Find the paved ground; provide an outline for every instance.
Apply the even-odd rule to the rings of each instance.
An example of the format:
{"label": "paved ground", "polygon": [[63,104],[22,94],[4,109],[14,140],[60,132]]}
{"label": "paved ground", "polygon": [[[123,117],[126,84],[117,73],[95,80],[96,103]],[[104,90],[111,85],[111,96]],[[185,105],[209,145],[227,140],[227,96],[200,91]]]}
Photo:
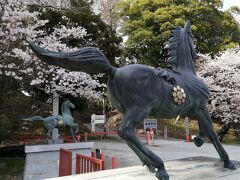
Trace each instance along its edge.
{"label": "paved ground", "polygon": [[[191,142],[187,143],[182,140],[167,140],[162,139],[158,140],[155,140],[155,145],[148,146],[150,149],[165,161],[174,160],[183,158],[200,156],[217,158],[219,157],[213,145],[209,143],[205,143],[202,147],[198,148]],[[110,161],[109,157],[115,156],[119,158],[119,163],[120,167],[124,167],[137,165],[141,165],[141,163],[137,156],[133,152],[125,143],[124,141],[120,140],[105,140],[101,141],[95,141],[94,144],[95,148],[100,148],[107,158],[105,160]],[[223,145],[232,160],[240,161],[240,146],[235,146]]]}
{"label": "paved ground", "polygon": [[[170,177],[170,180],[229,180],[238,180],[240,175],[240,164],[237,165],[238,169],[234,171],[227,170],[222,168],[222,164],[221,164],[214,158],[189,158],[185,159],[173,161],[169,161],[165,163],[166,168]],[[77,179],[86,180],[158,180],[153,173],[151,173],[141,166],[133,166],[129,167],[108,170],[82,174],[50,179],[53,180],[73,180]]]}
{"label": "paved ground", "polygon": [[[231,158],[239,162],[235,162],[237,169],[236,171],[233,171],[223,168],[223,163],[217,160],[218,156],[215,150],[211,144],[206,143],[200,148],[195,147],[194,143],[187,143],[183,141],[169,140],[156,140],[154,145],[148,147],[165,161],[165,166],[171,180],[238,180],[240,176],[240,146],[225,146],[225,148],[229,153]],[[125,168],[120,168],[116,169],[78,175],[68,176],[57,178],[51,180],[72,180],[76,179],[87,180],[151,180],[157,180],[154,174],[146,171],[145,167],[139,166],[135,166],[141,164],[137,157],[127,145],[121,140],[107,140],[103,141],[95,141],[95,148],[101,148],[105,155],[106,159],[110,160],[110,157],[115,156],[119,157],[120,163],[120,167],[127,167]]]}

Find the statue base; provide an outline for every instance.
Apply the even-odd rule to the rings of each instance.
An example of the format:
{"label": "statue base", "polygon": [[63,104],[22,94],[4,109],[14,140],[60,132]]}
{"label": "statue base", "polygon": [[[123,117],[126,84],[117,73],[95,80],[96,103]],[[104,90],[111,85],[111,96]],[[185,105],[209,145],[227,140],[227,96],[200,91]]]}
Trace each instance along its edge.
{"label": "statue base", "polygon": [[[234,162],[238,170],[233,171],[223,168],[223,163],[218,161],[220,160],[215,158],[201,157],[195,157],[191,158],[188,158],[171,161],[165,162],[165,166],[169,175],[171,180],[212,180],[217,180],[215,179],[224,180],[234,180],[239,179],[240,175],[240,162]],[[111,179],[118,180],[158,180],[153,173],[150,173],[145,167],[141,166],[134,166],[130,167],[114,169],[78,175],[67,176],[63,177],[53,178],[50,180],[65,180],[63,179],[70,180],[78,179],[85,180],[113,180]]]}
{"label": "statue base", "polygon": [[59,173],[59,154],[60,148],[62,148],[67,149],[72,151],[72,161],[73,163],[72,168],[73,166],[72,172],[75,173],[75,169],[76,165],[75,166],[76,158],[76,153],[82,154],[87,156],[91,156],[91,152],[94,145],[94,143],[92,142],[82,142],[80,143],[73,143],[57,144],[41,145],[37,145],[25,146],[25,150],[26,156],[24,172],[24,180],[37,180],[54,177],[58,177]]}

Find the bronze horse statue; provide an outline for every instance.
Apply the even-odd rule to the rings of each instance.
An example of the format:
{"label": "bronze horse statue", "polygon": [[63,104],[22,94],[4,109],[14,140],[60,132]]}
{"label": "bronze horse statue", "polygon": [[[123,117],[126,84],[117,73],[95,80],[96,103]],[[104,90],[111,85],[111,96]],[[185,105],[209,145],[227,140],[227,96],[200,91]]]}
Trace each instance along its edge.
{"label": "bronze horse statue", "polygon": [[119,136],[123,138],[131,149],[134,151],[143,163],[143,165],[147,165],[151,172],[155,172],[157,177],[162,180],[168,180],[169,176],[166,171],[162,160],[139,141],[134,132],[137,125],[143,121],[148,115],[154,115],[163,118],[173,118],[179,115],[192,117],[198,120],[200,130],[199,135],[194,139],[194,143],[199,147],[203,144],[205,135],[211,140],[221,159],[224,163],[224,167],[232,170],[236,169],[234,164],[231,162],[227,153],[222,146],[214,130],[207,107],[209,92],[206,84],[197,78],[192,61],[197,57],[190,29],[190,23],[188,20],[184,28],[178,27],[173,31],[173,34],[169,42],[169,56],[168,60],[172,67],[171,69],[156,69],[143,65],[135,64],[117,68],[111,66],[104,54],[96,48],[92,47],[86,47],[74,52],[52,52],[44,49],[32,43],[30,45],[35,54],[43,61],[49,64],[59,66],[74,71],[82,71],[88,73],[104,73],[109,76],[108,85],[108,95],[111,102],[124,116],[123,120],[118,131]]}
{"label": "bronze horse statue", "polygon": [[[74,109],[75,107],[73,103],[71,103],[68,99],[64,101],[61,106],[61,111],[62,115],[52,115],[44,118],[40,116],[33,116],[28,118],[24,118],[21,120],[32,121],[42,121],[43,123],[44,129],[46,133],[46,138],[47,142],[52,143],[56,143],[53,137],[53,131],[55,127],[60,126],[66,126],[68,129],[71,135],[74,142],[77,142],[75,135],[79,132],[79,129],[78,124],[73,122],[74,120],[72,116],[71,111],[70,109]],[[73,128],[77,129],[74,132]]]}

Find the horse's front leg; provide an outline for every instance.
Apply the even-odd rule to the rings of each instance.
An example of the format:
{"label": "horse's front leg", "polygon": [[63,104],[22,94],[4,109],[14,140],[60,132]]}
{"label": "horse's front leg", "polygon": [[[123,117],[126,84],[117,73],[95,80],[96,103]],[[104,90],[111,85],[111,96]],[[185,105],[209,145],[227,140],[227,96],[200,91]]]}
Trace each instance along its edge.
{"label": "horse's front leg", "polygon": [[72,123],[72,127],[76,127],[75,133],[76,135],[79,131],[79,127],[77,123]]}
{"label": "horse's front leg", "polygon": [[231,162],[227,153],[221,144],[216,133],[215,133],[211,120],[209,113],[206,106],[203,108],[196,111],[196,116],[204,129],[205,132],[208,138],[210,139],[218,153],[222,161],[224,161],[224,168],[227,168],[232,170],[236,169],[235,165]]}
{"label": "horse's front leg", "polygon": [[133,107],[131,108],[126,110],[126,112],[124,115],[124,119],[118,131],[119,136],[123,138],[127,143],[131,149],[135,152],[143,163],[149,167],[150,171],[155,172],[157,177],[162,180],[166,180],[170,179],[165,169],[163,161],[143,144],[139,141],[134,132],[135,129],[138,124],[143,121],[143,119],[147,116],[148,112],[147,112],[146,108],[137,107]]}
{"label": "horse's front leg", "polygon": [[54,134],[53,130],[54,132],[54,128],[51,132],[51,139],[53,144],[57,143],[56,142],[54,138],[53,137],[53,132]]}
{"label": "horse's front leg", "polygon": [[75,135],[72,128],[74,127],[72,126],[66,126],[68,127],[73,140],[74,140],[75,144],[77,141]]}

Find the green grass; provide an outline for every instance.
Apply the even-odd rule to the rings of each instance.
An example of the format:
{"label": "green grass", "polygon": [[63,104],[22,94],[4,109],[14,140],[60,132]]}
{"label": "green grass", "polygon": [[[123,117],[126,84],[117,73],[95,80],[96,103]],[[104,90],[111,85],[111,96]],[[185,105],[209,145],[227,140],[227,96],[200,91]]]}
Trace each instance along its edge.
{"label": "green grass", "polygon": [[25,158],[3,158],[1,159],[0,160],[0,179],[24,179],[22,178],[24,166],[25,162]]}
{"label": "green grass", "polygon": [[231,145],[236,145],[240,146],[240,141],[235,139],[224,139],[222,143],[224,144]]}

